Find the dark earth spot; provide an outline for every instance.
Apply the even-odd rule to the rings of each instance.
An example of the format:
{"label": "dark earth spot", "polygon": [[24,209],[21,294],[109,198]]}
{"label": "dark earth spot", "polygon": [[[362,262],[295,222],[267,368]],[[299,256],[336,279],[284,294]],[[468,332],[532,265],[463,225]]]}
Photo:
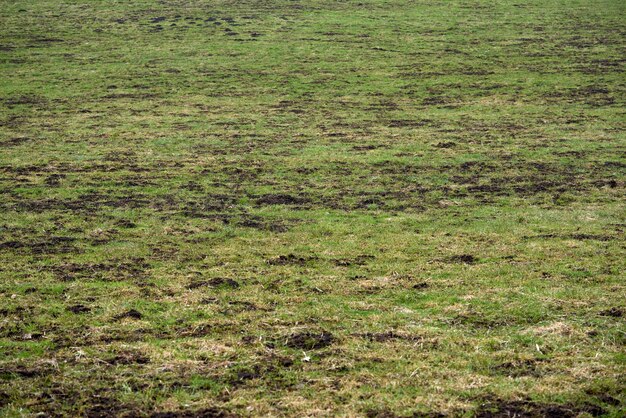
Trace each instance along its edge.
{"label": "dark earth spot", "polygon": [[9,147],[18,146],[31,141],[33,139],[26,137],[14,137],[0,142],[0,146],[5,147]]}
{"label": "dark earth spot", "polygon": [[10,396],[10,395],[3,391],[0,391],[0,408],[4,408],[9,402],[11,397]]}
{"label": "dark earth spot", "polygon": [[303,265],[310,261],[316,260],[318,257],[300,257],[293,254],[289,254],[287,255],[283,255],[267,260],[267,263],[270,265],[280,266],[285,265]]}
{"label": "dark earth spot", "polygon": [[61,179],[62,180],[67,177],[66,176],[65,174],[50,174],[43,182],[47,185],[45,186],[54,187],[59,187],[61,183]]}
{"label": "dark earth spot", "polygon": [[114,320],[118,320],[117,321],[128,318],[129,319],[133,319],[137,320],[142,319],[143,315],[138,311],[134,309],[131,309],[123,313],[119,314],[114,317]]}
{"label": "dark earth spot", "polygon": [[366,151],[373,150],[381,148],[385,148],[384,147],[383,145],[376,144],[373,144],[369,145],[356,145],[351,148],[355,151]]}
{"label": "dark earth spot", "polygon": [[305,331],[287,336],[285,343],[286,347],[301,349],[318,349],[326,347],[332,344],[335,340],[334,336],[331,333],[323,331],[318,332],[314,331]]}
{"label": "dark earth spot", "polygon": [[131,221],[130,220],[122,219],[115,222],[116,227],[117,226],[127,229],[135,228],[137,225]]}
{"label": "dark earth spot", "polygon": [[75,314],[87,313],[91,312],[91,308],[82,304],[77,304],[67,308],[67,310]]}
{"label": "dark earth spot", "polygon": [[235,418],[239,416],[237,415],[222,409],[214,407],[197,410],[189,411],[181,411],[159,412],[151,414],[149,418]]}
{"label": "dark earth spot", "polygon": [[590,404],[573,405],[567,404],[542,404],[527,400],[516,401],[498,400],[491,400],[482,404],[475,413],[476,418],[509,418],[513,417],[526,418],[543,418],[547,417],[556,418],[572,418],[577,417],[584,413],[594,416],[600,416],[605,413],[604,409],[598,406]]}
{"label": "dark earth spot", "polygon": [[26,378],[33,378],[41,376],[45,376],[52,373],[57,369],[51,364],[40,364],[31,366],[23,365],[4,365],[0,371],[0,379],[9,378],[13,375]]}
{"label": "dark earth spot", "polygon": [[72,244],[77,239],[70,237],[64,237],[52,236],[54,237],[35,239],[36,240],[26,242],[22,241],[9,241],[0,243],[0,249],[9,249],[14,250],[25,249],[30,250],[31,253],[36,254],[50,254],[73,253],[81,252]]}
{"label": "dark earth spot", "polygon": [[83,415],[88,418],[106,418],[114,416],[138,416],[137,411],[135,406],[123,403],[112,397],[95,395],[89,400],[89,405]]}
{"label": "dark earth spot", "polygon": [[259,379],[262,375],[258,367],[256,367],[252,369],[242,369],[238,370],[231,376],[230,383],[235,385],[243,382],[247,380]]}
{"label": "dark earth spot", "polygon": [[433,146],[437,148],[452,148],[457,146],[457,144],[453,142],[449,142],[441,142],[434,145]]}
{"label": "dark earth spot", "polygon": [[613,307],[611,308],[600,312],[600,315],[605,316],[613,317],[615,318],[619,318],[623,317],[624,311],[623,309],[617,307]]}
{"label": "dark earth spot", "polygon": [[50,271],[54,273],[60,281],[71,281],[81,279],[85,279],[111,281],[118,281],[127,280],[140,281],[146,278],[145,271],[149,266],[143,258],[132,258],[134,259],[113,261],[106,263],[87,263],[83,264],[75,263],[69,263],[51,266]]}
{"label": "dark earth spot", "polygon": [[258,310],[267,311],[267,309],[261,308],[259,307],[255,304],[251,302],[245,301],[230,301],[229,300],[228,305],[232,306],[244,311],[256,311]]}
{"label": "dark earth spot", "polygon": [[301,197],[294,196],[286,194],[265,194],[256,199],[257,204],[262,205],[298,205],[308,203],[309,201],[308,199]]}
{"label": "dark earth spot", "polygon": [[445,259],[446,262],[451,263],[471,264],[475,264],[478,260],[477,258],[472,255],[466,254],[462,254],[460,255],[456,255],[450,256]]}
{"label": "dark earth spot", "polygon": [[202,287],[227,287],[233,289],[239,288],[240,284],[236,281],[232,279],[228,278],[216,277],[218,278],[214,278],[207,280],[195,280],[190,283],[187,287],[189,289],[196,289]]}
{"label": "dark earth spot", "polygon": [[577,233],[573,234],[541,234],[532,236],[524,237],[526,239],[548,239],[552,238],[559,239],[585,240],[593,240],[597,241],[606,242],[613,240],[615,237],[608,235]]}
{"label": "dark earth spot", "polygon": [[364,265],[369,261],[370,261],[376,258],[371,255],[359,255],[358,257],[352,258],[336,259],[331,261],[338,266],[354,266],[352,265],[360,266]]}
{"label": "dark earth spot", "polygon": [[384,342],[392,340],[397,340],[410,341],[417,342],[422,340],[422,337],[417,335],[403,334],[396,333],[395,331],[387,331],[380,333],[371,333],[369,332],[361,334],[356,334],[358,337],[366,339],[373,342]]}

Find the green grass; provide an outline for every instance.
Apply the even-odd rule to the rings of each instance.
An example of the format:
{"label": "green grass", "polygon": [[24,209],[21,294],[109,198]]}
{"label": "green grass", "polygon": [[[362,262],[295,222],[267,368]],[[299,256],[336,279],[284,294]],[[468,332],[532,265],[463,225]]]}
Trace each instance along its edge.
{"label": "green grass", "polygon": [[165,416],[340,416],[622,416],[625,410],[625,245],[626,5],[620,1],[268,1],[0,1],[0,404],[3,416]]}

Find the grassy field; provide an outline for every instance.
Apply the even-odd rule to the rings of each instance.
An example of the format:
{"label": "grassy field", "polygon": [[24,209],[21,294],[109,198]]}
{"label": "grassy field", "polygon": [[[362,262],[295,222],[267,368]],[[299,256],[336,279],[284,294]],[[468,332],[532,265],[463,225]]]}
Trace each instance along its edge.
{"label": "grassy field", "polygon": [[173,417],[294,416],[404,417],[621,416],[626,413],[626,255],[624,233],[626,226],[626,3],[618,0],[363,1],[146,1],[0,1],[0,407],[2,416]]}

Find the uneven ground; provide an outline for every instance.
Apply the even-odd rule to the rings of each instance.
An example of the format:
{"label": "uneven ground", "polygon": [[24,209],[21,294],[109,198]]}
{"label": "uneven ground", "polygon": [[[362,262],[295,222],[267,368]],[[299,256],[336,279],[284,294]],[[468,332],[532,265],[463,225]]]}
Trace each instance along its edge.
{"label": "uneven ground", "polygon": [[3,416],[331,416],[622,416],[625,412],[626,353],[625,217],[626,149],[626,3],[618,0],[454,1],[16,1],[0,0],[0,404]]}

